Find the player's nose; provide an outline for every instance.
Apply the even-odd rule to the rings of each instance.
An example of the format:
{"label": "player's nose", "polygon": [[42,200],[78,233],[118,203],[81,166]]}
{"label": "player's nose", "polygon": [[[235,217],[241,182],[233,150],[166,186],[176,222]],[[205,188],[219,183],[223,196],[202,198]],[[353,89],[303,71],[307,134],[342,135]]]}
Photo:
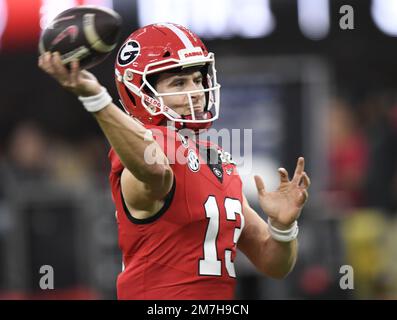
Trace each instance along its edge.
{"label": "player's nose", "polygon": [[189,81],[189,85],[187,90],[190,91],[196,91],[191,93],[192,98],[196,98],[197,99],[201,98],[204,94],[202,91],[199,90],[203,89],[203,87],[201,83],[198,83],[192,80],[193,81]]}
{"label": "player's nose", "polygon": [[202,92],[195,92],[197,93],[192,93],[191,96],[192,102],[194,106],[195,104],[195,106],[199,104],[201,105],[202,97],[203,99],[204,93]]}

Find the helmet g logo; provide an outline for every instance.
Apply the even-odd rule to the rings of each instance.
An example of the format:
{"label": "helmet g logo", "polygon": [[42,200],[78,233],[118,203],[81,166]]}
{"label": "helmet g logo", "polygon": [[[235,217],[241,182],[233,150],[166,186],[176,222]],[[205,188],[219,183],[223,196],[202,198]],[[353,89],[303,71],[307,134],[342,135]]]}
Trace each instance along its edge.
{"label": "helmet g logo", "polygon": [[122,66],[125,66],[129,64],[135,60],[138,56],[140,52],[140,46],[138,42],[133,40],[126,42],[120,49],[117,60],[118,64]]}

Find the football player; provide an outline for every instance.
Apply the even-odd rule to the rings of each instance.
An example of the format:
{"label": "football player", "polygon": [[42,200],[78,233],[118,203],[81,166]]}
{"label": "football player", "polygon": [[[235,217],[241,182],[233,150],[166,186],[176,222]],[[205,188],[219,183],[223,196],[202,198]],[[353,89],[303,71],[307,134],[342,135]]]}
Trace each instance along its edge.
{"label": "football player", "polygon": [[234,262],[238,247],[259,270],[269,277],[283,278],[293,269],[297,255],[298,218],[308,196],[309,178],[304,169],[304,158],[299,158],[291,181],[285,168],[279,168],[280,186],[275,192],[267,192],[261,177],[255,176],[260,206],[268,218],[267,223],[250,206],[242,191],[242,183],[231,157],[218,146],[187,137],[179,133],[184,129],[199,131],[207,128],[218,118],[220,85],[217,81],[214,56],[196,35],[183,26],[171,23],[160,23],[143,27],[132,33],[120,47],[115,64],[116,85],[125,113],[115,105],[106,90],[91,73],[79,69],[79,61],[73,61],[70,70],[63,66],[58,53],[45,53],[39,59],[39,67],[56,79],[62,86],[76,95],[87,110],[91,112],[112,146],[109,156],[111,163],[110,183],[116,210],[120,246],[123,258],[123,270],[117,278],[118,299],[233,299],[235,290],[236,276]]}

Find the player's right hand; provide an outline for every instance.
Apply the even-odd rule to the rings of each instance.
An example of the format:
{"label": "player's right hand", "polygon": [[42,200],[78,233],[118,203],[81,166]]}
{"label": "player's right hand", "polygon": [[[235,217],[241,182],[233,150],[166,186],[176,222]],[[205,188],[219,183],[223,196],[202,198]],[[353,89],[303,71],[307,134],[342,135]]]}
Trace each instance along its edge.
{"label": "player's right hand", "polygon": [[101,91],[101,85],[93,74],[85,70],[80,69],[78,60],[72,61],[70,64],[70,71],[62,64],[59,52],[52,53],[50,52],[46,52],[39,57],[38,64],[39,68],[51,76],[64,88],[78,96],[91,96],[99,94]]}

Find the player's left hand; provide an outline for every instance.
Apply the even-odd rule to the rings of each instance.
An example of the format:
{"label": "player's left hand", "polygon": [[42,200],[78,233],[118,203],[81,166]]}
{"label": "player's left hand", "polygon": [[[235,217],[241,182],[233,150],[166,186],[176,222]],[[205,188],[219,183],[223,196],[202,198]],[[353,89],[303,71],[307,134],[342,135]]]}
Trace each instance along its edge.
{"label": "player's left hand", "polygon": [[306,172],[304,172],[304,158],[300,157],[298,160],[294,175],[291,181],[289,180],[287,170],[283,168],[278,169],[280,176],[280,185],[276,191],[272,192],[267,192],[263,181],[260,176],[255,176],[255,181],[258,192],[259,202],[262,209],[269,217],[273,226],[279,229],[288,229],[296,219],[297,220],[308,197],[307,189],[310,187],[310,179]]}

